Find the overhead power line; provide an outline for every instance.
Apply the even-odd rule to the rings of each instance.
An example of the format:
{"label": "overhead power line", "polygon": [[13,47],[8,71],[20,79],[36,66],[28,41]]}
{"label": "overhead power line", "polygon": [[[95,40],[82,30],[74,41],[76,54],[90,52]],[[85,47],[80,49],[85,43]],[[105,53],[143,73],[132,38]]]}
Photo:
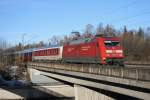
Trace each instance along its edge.
{"label": "overhead power line", "polygon": [[[132,7],[134,5],[137,3],[137,0],[135,0],[129,3],[119,7],[117,7],[115,10],[112,11],[109,11],[105,13],[109,13],[111,17],[111,15],[114,15],[115,13],[118,13],[121,12],[121,10],[126,8]],[[103,18],[107,19],[106,17],[103,17]],[[109,17],[108,17],[109,18]]]}
{"label": "overhead power line", "polygon": [[141,22],[130,23],[130,25],[134,25],[134,26],[142,24],[147,24],[148,25],[149,24],[148,28],[149,26],[150,28],[150,18],[149,20],[139,21]]}
{"label": "overhead power line", "polygon": [[150,14],[150,11],[148,11],[138,14],[126,17],[116,20],[110,22],[112,23],[116,23],[130,19],[135,18],[141,16]]}
{"label": "overhead power line", "polygon": [[126,9],[130,7],[131,7],[137,3],[139,3],[137,1],[139,0],[134,0],[134,1],[127,4],[123,6],[117,8],[113,11],[110,13],[113,14],[121,11],[118,10]]}

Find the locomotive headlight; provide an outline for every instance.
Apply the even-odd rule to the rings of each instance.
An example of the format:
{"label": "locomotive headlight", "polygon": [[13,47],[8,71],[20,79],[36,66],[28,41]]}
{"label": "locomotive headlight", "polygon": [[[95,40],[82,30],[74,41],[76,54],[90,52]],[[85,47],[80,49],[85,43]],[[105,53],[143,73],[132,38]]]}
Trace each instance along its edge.
{"label": "locomotive headlight", "polygon": [[112,53],[114,51],[110,50],[106,50],[106,53]]}
{"label": "locomotive headlight", "polygon": [[123,53],[123,51],[121,50],[116,50],[116,53]]}
{"label": "locomotive headlight", "polygon": [[103,60],[106,60],[105,56],[104,58],[103,56]]}

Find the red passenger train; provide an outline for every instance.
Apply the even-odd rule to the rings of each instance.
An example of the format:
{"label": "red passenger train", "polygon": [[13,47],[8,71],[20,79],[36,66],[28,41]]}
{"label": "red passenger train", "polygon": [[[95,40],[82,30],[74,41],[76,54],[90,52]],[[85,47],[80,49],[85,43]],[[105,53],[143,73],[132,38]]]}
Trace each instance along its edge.
{"label": "red passenger train", "polygon": [[123,67],[124,63],[123,65],[124,58],[123,49],[120,43],[120,38],[114,37],[97,37],[93,38],[89,38],[81,39],[73,41],[66,45],[62,46],[53,47],[38,49],[34,50],[31,52],[25,52],[24,55],[24,61],[58,61],[64,63],[62,62],[68,63],[66,62],[75,63],[88,63],[105,64],[112,64],[110,65],[117,64]]}

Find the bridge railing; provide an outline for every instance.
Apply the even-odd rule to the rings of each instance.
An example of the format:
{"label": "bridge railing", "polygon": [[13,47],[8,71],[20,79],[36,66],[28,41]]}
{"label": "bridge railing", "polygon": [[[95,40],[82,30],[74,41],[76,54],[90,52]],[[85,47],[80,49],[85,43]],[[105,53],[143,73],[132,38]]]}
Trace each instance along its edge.
{"label": "bridge railing", "polygon": [[79,72],[92,74],[101,75],[109,76],[114,77],[124,78],[137,80],[146,81],[150,81],[150,69],[142,68],[128,68],[112,67],[104,67],[106,66],[100,67],[95,67],[94,65],[94,67],[90,65],[81,65],[77,66],[76,64],[76,66],[71,64],[66,65],[64,64],[59,64],[43,63],[28,63],[28,66],[34,67],[34,68],[47,70],[50,69],[54,69],[55,72],[55,69],[65,70]]}

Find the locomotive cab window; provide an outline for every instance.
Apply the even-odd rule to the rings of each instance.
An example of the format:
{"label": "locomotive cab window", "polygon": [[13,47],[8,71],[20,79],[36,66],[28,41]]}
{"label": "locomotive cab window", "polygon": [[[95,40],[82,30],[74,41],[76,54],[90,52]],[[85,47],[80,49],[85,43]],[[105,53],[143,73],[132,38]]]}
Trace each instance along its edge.
{"label": "locomotive cab window", "polygon": [[104,44],[107,46],[119,46],[120,44],[120,42],[118,41],[104,41]]}

